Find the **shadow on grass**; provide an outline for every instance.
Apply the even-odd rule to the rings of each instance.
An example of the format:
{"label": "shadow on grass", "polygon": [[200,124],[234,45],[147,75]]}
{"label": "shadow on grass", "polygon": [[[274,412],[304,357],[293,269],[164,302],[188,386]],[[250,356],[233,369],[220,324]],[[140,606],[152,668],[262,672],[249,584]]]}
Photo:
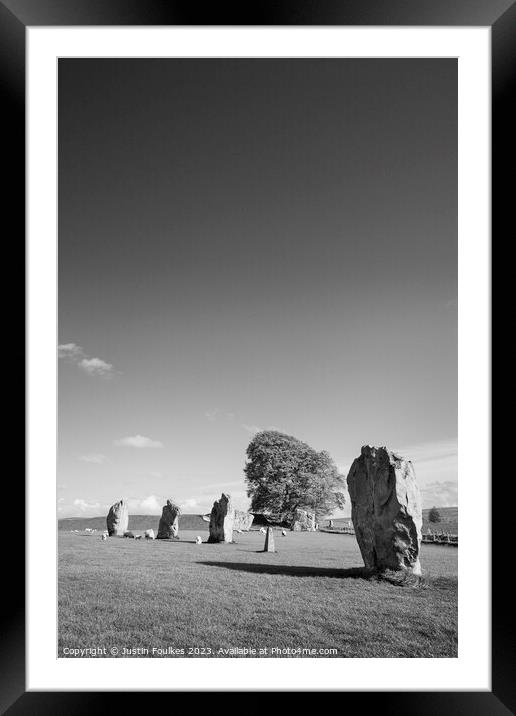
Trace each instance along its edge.
{"label": "shadow on grass", "polygon": [[387,583],[401,588],[424,589],[436,589],[446,591],[452,591],[457,589],[457,579],[444,577],[419,577],[406,573],[389,571],[379,572],[362,567],[339,569],[332,568],[267,564],[236,562],[202,561],[197,564],[231,570],[260,574],[281,575],[299,577],[325,577],[341,579],[362,579],[370,582]]}
{"label": "shadow on grass", "polygon": [[232,562],[203,561],[198,563],[205,566],[217,567],[231,570],[242,571],[253,573],[259,573],[303,577],[320,577],[366,579],[370,579],[375,575],[372,571],[365,568],[357,568],[337,569],[318,567],[264,564]]}

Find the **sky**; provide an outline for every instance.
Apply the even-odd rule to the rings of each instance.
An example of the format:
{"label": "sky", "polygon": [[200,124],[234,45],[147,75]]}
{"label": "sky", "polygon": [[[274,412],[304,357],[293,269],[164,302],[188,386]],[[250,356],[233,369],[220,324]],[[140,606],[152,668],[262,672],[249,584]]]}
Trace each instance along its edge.
{"label": "sky", "polygon": [[159,514],[167,498],[180,504],[184,512],[205,513],[224,490],[240,508],[248,507],[243,471],[246,447],[258,429],[273,428],[295,436],[318,450],[327,449],[344,475],[364,444],[385,445],[413,461],[425,507],[457,505],[457,65],[454,59],[59,59],[58,404],[58,516],[101,515],[118,499],[127,497],[132,513]]}

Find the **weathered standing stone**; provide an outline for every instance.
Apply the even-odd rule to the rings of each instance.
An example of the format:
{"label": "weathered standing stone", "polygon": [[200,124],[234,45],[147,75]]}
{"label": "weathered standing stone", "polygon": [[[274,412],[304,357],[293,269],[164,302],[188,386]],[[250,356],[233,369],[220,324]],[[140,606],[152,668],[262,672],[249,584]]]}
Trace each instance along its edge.
{"label": "weathered standing stone", "polygon": [[306,511],[298,508],[294,512],[290,521],[292,531],[315,531],[315,514]]}
{"label": "weathered standing stone", "polygon": [[155,534],[153,529],[147,529],[145,532],[145,538],[148,539],[154,540],[155,538]]}
{"label": "weathered standing stone", "polygon": [[178,538],[179,518],[181,511],[179,507],[170,500],[167,500],[166,506],[164,505],[161,516],[158,529],[157,539],[174,539]]}
{"label": "weathered standing stone", "polygon": [[264,552],[275,552],[274,535],[272,526],[267,528],[264,546]]}
{"label": "weathered standing stone", "polygon": [[352,520],[358,544],[366,567],[379,570],[389,569],[396,570],[406,570],[420,576],[421,572],[419,556],[420,552],[422,519],[421,500],[414,469],[411,462],[383,447],[372,447],[367,445],[362,447],[360,456],[354,460],[347,478],[352,510]]}
{"label": "weathered standing stone", "polygon": [[107,529],[109,536],[122,536],[127,531],[129,518],[128,507],[127,503],[123,498],[121,500],[113,504],[110,509],[106,519]]}
{"label": "weathered standing stone", "polygon": [[250,513],[243,511],[239,510],[235,510],[234,524],[233,529],[236,530],[249,531],[254,519],[254,515]]}
{"label": "weathered standing stone", "polygon": [[210,517],[208,543],[216,543],[223,542],[227,543],[232,542],[233,536],[234,514],[234,509],[232,505],[231,498],[229,494],[222,493],[221,498],[214,502]]}

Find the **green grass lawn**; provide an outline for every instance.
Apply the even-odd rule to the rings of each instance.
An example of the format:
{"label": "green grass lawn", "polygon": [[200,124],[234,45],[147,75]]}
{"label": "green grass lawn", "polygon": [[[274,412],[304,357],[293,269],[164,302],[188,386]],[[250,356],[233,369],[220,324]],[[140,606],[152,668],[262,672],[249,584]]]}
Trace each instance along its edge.
{"label": "green grass lawn", "polygon": [[[337,534],[289,532],[285,538],[275,531],[277,553],[262,553],[264,536],[257,531],[235,535],[235,544],[194,544],[196,533],[207,539],[207,532],[182,532],[180,541],[152,541],[112,538],[102,542],[98,533],[91,536],[61,531],[59,535],[59,656],[65,656],[64,648],[117,647],[121,657],[124,649],[184,649],[184,655],[222,657],[235,654],[218,651],[239,648],[268,649],[252,656],[277,656],[270,649],[335,649],[337,653],[311,653],[316,657],[457,657],[457,548],[423,544],[421,558],[424,575],[423,584],[399,583],[394,579],[378,579],[365,573],[355,537]],[[137,656],[174,656],[150,651]],[[194,648],[206,650],[202,654],[187,652]]]}

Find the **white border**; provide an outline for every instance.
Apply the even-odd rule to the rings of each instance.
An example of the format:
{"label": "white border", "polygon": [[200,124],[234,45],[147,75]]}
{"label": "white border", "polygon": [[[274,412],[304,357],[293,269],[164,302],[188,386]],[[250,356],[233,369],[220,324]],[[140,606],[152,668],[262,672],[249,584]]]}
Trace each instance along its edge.
{"label": "white border", "polygon": [[[311,28],[292,27],[252,28],[142,28],[111,27],[105,28],[27,28],[28,106],[28,390],[27,627],[27,690],[245,690],[272,689],[407,690],[490,690],[490,491],[489,398],[490,134],[490,28],[355,28],[345,27]],[[461,541],[459,555],[459,657],[455,659],[139,659],[56,659],[56,534],[50,527],[56,514],[54,482],[56,473],[56,198],[56,58],[69,56],[136,57],[182,56],[301,57],[459,57],[459,468]],[[464,538],[475,533],[479,521],[485,525],[485,541]],[[39,529],[44,514],[46,530]]]}

